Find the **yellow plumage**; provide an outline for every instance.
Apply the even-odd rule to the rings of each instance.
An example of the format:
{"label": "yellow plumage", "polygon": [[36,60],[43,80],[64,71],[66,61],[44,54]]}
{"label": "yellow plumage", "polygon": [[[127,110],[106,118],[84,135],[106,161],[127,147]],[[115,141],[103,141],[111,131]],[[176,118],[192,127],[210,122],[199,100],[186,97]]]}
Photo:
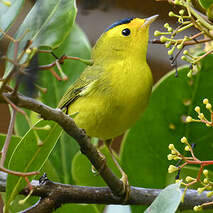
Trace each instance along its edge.
{"label": "yellow plumage", "polygon": [[146,61],[149,25],[156,17],[152,17],[148,20],[136,18],[123,20],[112,26],[104,32],[97,42],[92,51],[92,58],[94,62],[92,66],[88,66],[79,78],[67,91],[61,100],[58,106],[60,108],[66,108],[68,114],[72,114],[77,113],[74,119],[77,125],[86,131],[87,135],[93,137],[97,137],[104,140],[113,138],[125,132],[139,117],[146,107],[151,92],[152,84],[152,77],[150,69]]}

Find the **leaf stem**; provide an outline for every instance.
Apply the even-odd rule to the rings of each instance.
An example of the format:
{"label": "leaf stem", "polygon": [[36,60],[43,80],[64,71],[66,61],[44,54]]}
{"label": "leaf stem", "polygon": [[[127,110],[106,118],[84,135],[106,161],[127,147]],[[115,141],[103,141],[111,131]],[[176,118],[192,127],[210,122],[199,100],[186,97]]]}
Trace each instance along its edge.
{"label": "leaf stem", "polygon": [[19,172],[10,170],[5,168],[1,166],[0,167],[0,171],[2,171],[6,173],[22,177],[31,176],[37,175],[41,173],[37,171],[29,172]]}

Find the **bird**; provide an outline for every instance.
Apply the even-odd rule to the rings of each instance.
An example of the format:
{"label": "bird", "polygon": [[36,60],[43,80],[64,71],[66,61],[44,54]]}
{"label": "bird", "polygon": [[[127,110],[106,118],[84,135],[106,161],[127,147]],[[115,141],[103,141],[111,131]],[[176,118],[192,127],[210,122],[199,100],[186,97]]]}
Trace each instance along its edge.
{"label": "bird", "polygon": [[85,130],[86,134],[90,137],[96,137],[104,141],[108,148],[116,165],[122,174],[121,180],[126,191],[129,185],[127,176],[115,158],[112,151],[111,146],[112,139],[122,134],[133,125],[144,111],[147,105],[152,90],[153,80],[151,71],[146,60],[150,24],[155,21],[158,15],[155,15],[145,19],[132,17],[120,20],[114,23],[106,29],[97,41],[93,48],[91,53],[92,65],[86,67],[78,79],[70,86],[61,99],[58,105],[59,108],[69,115],[75,115],[74,120],[77,126]]}

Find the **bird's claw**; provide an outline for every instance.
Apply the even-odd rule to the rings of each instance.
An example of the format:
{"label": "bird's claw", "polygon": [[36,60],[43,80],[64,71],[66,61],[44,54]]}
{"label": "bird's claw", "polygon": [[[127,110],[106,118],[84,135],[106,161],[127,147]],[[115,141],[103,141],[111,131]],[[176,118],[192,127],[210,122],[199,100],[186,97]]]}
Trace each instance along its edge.
{"label": "bird's claw", "polygon": [[129,198],[130,192],[130,186],[128,180],[128,175],[127,177],[126,173],[123,172],[122,175],[121,179],[119,180],[121,180],[123,184],[123,188],[125,193],[125,195],[124,199],[122,203],[125,204]]}

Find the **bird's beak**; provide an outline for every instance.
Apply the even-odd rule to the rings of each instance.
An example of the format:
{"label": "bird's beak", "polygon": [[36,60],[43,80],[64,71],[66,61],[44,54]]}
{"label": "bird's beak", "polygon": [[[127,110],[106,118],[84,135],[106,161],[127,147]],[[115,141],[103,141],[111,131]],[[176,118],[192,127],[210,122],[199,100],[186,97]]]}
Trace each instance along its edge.
{"label": "bird's beak", "polygon": [[150,17],[145,19],[145,22],[143,26],[148,26],[157,19],[159,15],[157,14],[158,15],[154,15]]}

